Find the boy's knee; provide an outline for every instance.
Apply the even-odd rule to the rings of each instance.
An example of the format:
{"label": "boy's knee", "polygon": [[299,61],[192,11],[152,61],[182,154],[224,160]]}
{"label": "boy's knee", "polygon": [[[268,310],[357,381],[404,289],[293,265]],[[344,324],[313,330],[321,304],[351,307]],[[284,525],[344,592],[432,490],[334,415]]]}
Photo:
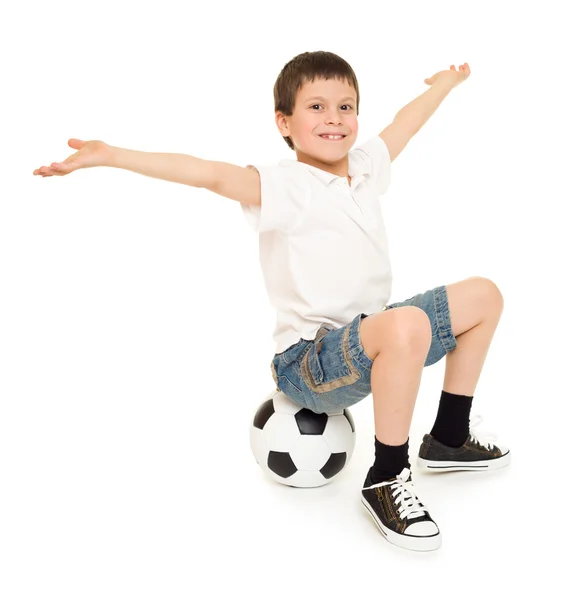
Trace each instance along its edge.
{"label": "boy's knee", "polygon": [[424,350],[425,346],[429,347],[432,339],[432,333],[430,319],[425,311],[415,306],[404,306],[391,309],[385,313],[391,317],[390,329],[393,343],[406,348]]}

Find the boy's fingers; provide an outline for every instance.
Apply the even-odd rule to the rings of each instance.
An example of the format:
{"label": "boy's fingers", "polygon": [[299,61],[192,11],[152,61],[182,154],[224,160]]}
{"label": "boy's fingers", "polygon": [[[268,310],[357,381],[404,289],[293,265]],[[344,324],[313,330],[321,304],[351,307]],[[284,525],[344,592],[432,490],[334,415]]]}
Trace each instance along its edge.
{"label": "boy's fingers", "polygon": [[[38,169],[34,170],[33,174],[35,175],[48,176],[52,176],[53,174],[57,174],[58,169],[52,165],[51,167],[43,166]],[[58,170],[61,171],[61,169]]]}
{"label": "boy's fingers", "polygon": [[40,169],[39,172],[42,176],[47,176],[60,175],[65,173],[61,170],[56,169],[58,168],[48,167],[45,166]]}

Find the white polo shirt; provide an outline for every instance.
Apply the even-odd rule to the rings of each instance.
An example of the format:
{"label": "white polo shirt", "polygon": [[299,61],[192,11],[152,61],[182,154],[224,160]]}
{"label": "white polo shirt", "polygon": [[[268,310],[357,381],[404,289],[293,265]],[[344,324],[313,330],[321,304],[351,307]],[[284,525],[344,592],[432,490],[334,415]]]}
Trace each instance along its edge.
{"label": "white polo shirt", "polygon": [[381,311],[390,298],[392,281],[388,244],[381,211],[380,197],[390,187],[391,163],[387,147],[377,134],[348,152],[350,184],[347,179],[295,160],[287,159],[271,166],[253,165],[259,172],[261,184],[261,206],[241,205],[247,222],[259,235],[259,258],[270,303],[276,310],[276,324],[273,334],[276,354],[282,352],[301,338],[313,340],[321,324],[341,327],[349,323],[361,312],[369,314]]}

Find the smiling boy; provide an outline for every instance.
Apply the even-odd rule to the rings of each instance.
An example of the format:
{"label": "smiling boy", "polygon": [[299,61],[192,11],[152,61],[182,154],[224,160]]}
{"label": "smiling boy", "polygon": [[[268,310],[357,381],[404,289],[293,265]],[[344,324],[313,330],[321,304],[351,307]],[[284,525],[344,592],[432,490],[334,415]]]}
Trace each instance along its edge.
{"label": "smiling boy", "polygon": [[338,412],[373,394],[376,456],[362,487],[360,498],[384,536],[393,544],[416,551],[433,550],[441,545],[441,532],[414,489],[408,455],[408,435],[423,368],[446,357],[445,377],[436,419],[431,432],[424,435],[416,464],[423,469],[442,472],[457,470],[484,471],[505,467],[511,458],[507,448],[482,437],[470,423],[470,412],[475,388],[503,308],[503,298],[497,286],[487,278],[475,277],[428,290],[403,301],[388,304],[393,279],[380,201],[390,185],[391,164],[453,88],[470,76],[468,63],[439,72],[424,81],[430,88],[399,111],[387,128],[356,146],[360,95],[357,78],[350,65],[334,53],[321,51],[299,54],[283,67],[274,86],[275,124],[296,159],[284,159],[275,165],[249,165],[245,167],[178,154],[148,153],[109,146],[102,141],[69,140],[69,145],[78,151],[63,162],[35,170],[34,176],[64,175],[81,168],[106,165],[211,191],[240,202],[247,222],[259,235],[259,255],[269,299],[276,310],[275,352],[270,365],[275,383],[294,403],[318,413]]}

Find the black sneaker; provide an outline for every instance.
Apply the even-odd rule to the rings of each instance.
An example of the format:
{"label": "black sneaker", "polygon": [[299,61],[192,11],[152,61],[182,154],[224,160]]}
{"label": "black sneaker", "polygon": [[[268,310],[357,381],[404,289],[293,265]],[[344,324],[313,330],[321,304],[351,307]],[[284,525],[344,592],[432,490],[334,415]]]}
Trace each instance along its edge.
{"label": "black sneaker", "polygon": [[378,484],[373,484],[371,480],[371,467],[367,475],[362,492],[362,502],[373,518],[381,532],[389,542],[406,549],[421,551],[428,551],[438,549],[441,544],[441,535],[437,525],[431,518],[425,507],[417,497],[411,479],[411,471],[405,467],[397,477]]}
{"label": "black sneaker", "polygon": [[437,471],[441,472],[454,471],[487,471],[501,468],[507,466],[510,462],[510,451],[503,445],[498,446],[492,443],[494,436],[486,436],[474,431],[476,425],[480,423],[482,419],[477,414],[475,418],[475,424],[471,426],[469,437],[463,445],[457,448],[447,446],[439,442],[429,434],[424,435],[417,461],[417,466],[425,471]]}

